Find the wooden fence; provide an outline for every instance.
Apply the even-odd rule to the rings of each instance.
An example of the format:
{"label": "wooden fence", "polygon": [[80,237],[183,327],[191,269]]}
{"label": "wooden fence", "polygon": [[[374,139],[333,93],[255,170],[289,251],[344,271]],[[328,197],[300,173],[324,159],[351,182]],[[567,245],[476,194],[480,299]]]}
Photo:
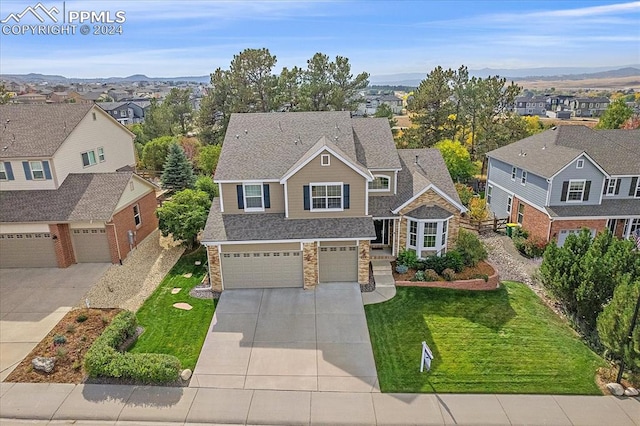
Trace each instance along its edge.
{"label": "wooden fence", "polygon": [[492,231],[495,232],[506,232],[506,225],[508,222],[508,218],[499,218],[495,217],[491,219],[487,219],[483,221],[478,221],[474,220],[469,217],[460,217],[460,228],[470,231],[478,233],[484,233]]}

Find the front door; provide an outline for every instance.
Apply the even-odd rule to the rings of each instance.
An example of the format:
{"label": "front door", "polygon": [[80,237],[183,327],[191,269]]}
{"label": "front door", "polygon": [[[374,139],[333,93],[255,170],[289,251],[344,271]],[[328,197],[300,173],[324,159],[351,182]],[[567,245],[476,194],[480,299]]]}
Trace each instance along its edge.
{"label": "front door", "polygon": [[376,235],[376,239],[371,244],[384,245],[389,245],[389,240],[390,228],[392,221],[388,219],[384,219],[382,220],[374,220],[374,224]]}

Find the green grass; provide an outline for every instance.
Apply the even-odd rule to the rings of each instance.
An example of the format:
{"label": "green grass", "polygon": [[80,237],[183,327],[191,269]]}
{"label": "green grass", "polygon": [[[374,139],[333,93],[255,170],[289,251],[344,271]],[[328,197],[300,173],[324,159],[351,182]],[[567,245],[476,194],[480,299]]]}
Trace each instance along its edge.
{"label": "green grass", "polygon": [[[385,303],[365,306],[367,319],[382,392],[529,393],[560,394],[601,394],[595,382],[595,371],[606,363],[586,346],[579,339],[566,323],[545,306],[531,290],[523,284],[505,281],[499,290],[485,292],[464,291],[433,288],[399,287],[394,298]],[[426,341],[434,355],[431,372],[419,373],[422,341]]]}
{"label": "green grass", "polygon": [[[183,368],[194,369],[215,309],[215,303],[209,299],[199,299],[189,296],[189,291],[201,281],[205,273],[206,252],[201,247],[198,251],[182,257],[166,276],[155,291],[145,302],[137,312],[138,322],[145,330],[130,351],[140,353],[158,353],[174,355],[181,361]],[[177,309],[172,306],[175,302],[186,302],[194,307],[189,311]],[[183,288],[178,294],[174,295],[170,291],[175,287]],[[189,272],[194,275],[190,278],[181,276]],[[201,260],[202,266],[193,265],[196,260]]]}

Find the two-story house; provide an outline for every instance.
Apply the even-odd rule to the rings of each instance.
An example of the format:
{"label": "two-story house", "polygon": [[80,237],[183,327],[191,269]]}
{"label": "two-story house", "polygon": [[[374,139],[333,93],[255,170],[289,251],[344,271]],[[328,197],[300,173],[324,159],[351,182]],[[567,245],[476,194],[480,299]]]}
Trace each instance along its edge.
{"label": "two-story house", "polygon": [[236,114],[231,116],[214,179],[219,185],[220,197],[214,200],[201,241],[207,247],[211,286],[215,290],[262,287],[296,287],[313,288],[318,282],[369,282],[369,265],[371,256],[393,256],[403,249],[416,251],[421,257],[444,252],[453,245],[457,236],[460,213],[465,212],[439,151],[433,149],[413,150],[396,150],[387,118],[371,119],[352,118],[349,112],[300,112],[292,113]]}
{"label": "two-story house", "polygon": [[100,108],[92,104],[15,105],[0,105],[0,258],[0,267],[67,267],[74,263],[91,262],[122,262],[132,248],[157,228],[155,186],[131,172],[135,163],[133,140],[135,136]]}
{"label": "two-story house", "polygon": [[604,97],[594,97],[588,98],[581,97],[583,98],[576,98],[568,99],[566,102],[571,110],[572,110],[575,117],[600,117],[608,107],[610,103],[609,99]]}
{"label": "two-story house", "polygon": [[515,98],[515,106],[514,110],[518,115],[527,116],[531,116],[535,115],[540,116],[546,116],[547,100],[545,96],[524,96]]}
{"label": "two-story house", "polygon": [[627,238],[640,228],[640,130],[593,130],[584,126],[559,126],[492,151],[488,153],[488,169],[486,197],[492,212],[499,217],[509,217],[511,222],[517,223],[534,235],[545,240],[554,240],[561,246],[568,235],[586,227],[594,234],[608,228],[619,238]]}

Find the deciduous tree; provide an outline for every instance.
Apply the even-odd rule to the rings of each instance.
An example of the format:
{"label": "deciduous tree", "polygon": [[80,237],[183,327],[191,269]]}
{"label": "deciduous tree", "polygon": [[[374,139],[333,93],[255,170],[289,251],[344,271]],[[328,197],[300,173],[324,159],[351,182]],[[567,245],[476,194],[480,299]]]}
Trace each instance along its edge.
{"label": "deciduous tree", "polygon": [[142,153],[142,164],[146,169],[154,171],[162,171],[168,155],[170,146],[175,143],[175,138],[170,136],[162,136],[149,141],[144,145]]}
{"label": "deciduous tree", "polygon": [[213,175],[217,166],[221,151],[221,145],[209,145],[201,148],[198,155],[197,164],[199,169],[203,172],[208,175]]}
{"label": "deciduous tree", "polygon": [[435,144],[435,146],[441,153],[450,175],[455,182],[466,182],[474,176],[477,172],[476,168],[471,160],[470,155],[466,148],[458,141],[446,139]]}
{"label": "deciduous tree", "polygon": [[596,128],[601,129],[617,129],[621,127],[625,121],[633,116],[633,109],[625,104],[624,99],[620,98],[610,103],[608,107],[600,118]]}
{"label": "deciduous tree", "polygon": [[157,209],[156,213],[159,219],[159,228],[164,236],[172,235],[174,239],[182,241],[188,248],[194,248],[197,244],[197,235],[204,229],[211,204],[211,200],[206,192],[195,190],[187,189],[174,194],[170,201],[165,201],[162,206]]}

